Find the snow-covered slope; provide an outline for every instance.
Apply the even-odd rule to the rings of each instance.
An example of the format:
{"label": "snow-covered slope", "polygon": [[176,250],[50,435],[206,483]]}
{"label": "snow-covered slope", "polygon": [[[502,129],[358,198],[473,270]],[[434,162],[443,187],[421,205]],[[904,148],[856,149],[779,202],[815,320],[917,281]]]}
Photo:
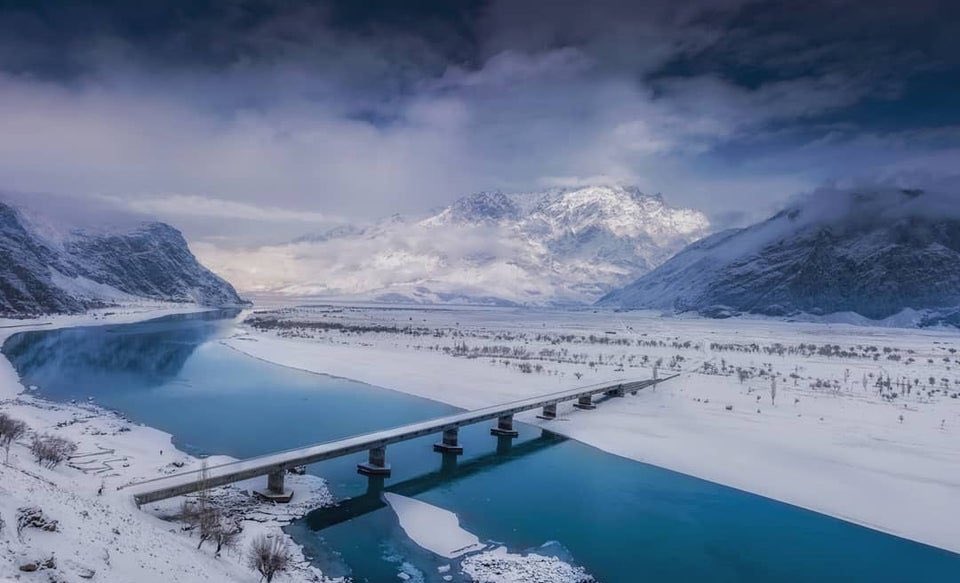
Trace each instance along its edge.
{"label": "snow-covered slope", "polygon": [[908,309],[920,312],[919,325],[945,321],[960,324],[960,205],[953,193],[903,189],[875,188],[864,190],[821,190],[765,221],[744,229],[725,231],[692,244],[663,265],[629,285],[602,298],[599,304],[634,309],[646,308],[697,311],[708,316],[742,312],[779,316],[805,313],[819,315],[850,311],[871,319],[885,319]]}
{"label": "snow-covered slope", "polygon": [[28,218],[16,208],[0,202],[0,315],[17,316],[45,313],[76,313],[92,307],[101,307],[124,301],[143,299],[223,306],[243,303],[233,287],[198,263],[180,232],[163,223],[146,223],[128,232],[118,233],[73,230],[63,236],[36,219]]}
{"label": "snow-covered slope", "polygon": [[211,264],[245,289],[301,295],[341,296],[402,302],[555,305],[592,302],[604,293],[643,274],[710,230],[707,218],[698,211],[667,206],[659,196],[647,196],[632,187],[594,186],[507,195],[499,192],[481,192],[463,198],[424,219],[393,216],[363,229],[352,225],[300,238],[289,244],[263,248],[250,253],[208,257]]}

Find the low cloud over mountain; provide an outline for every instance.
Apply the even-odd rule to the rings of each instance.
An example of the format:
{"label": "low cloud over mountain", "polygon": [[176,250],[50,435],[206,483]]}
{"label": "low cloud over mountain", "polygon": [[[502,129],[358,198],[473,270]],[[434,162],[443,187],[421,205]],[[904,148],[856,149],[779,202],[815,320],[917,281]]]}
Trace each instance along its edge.
{"label": "low cloud over mountain", "polygon": [[709,220],[696,210],[669,207],[661,197],[646,195],[634,188],[615,186],[592,186],[506,195],[499,192],[483,192],[467,196],[425,218],[391,217],[368,227],[350,225],[299,238],[288,244],[263,247],[243,253],[224,252],[208,246],[197,247],[210,264],[244,289],[298,295],[345,296],[394,301],[491,303],[543,305],[587,303],[659,265],[679,249],[709,232]]}

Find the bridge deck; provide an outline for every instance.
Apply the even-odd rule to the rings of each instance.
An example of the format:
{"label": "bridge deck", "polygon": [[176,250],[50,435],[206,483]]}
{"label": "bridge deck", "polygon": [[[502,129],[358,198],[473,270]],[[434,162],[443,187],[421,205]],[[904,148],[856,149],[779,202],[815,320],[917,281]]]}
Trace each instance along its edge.
{"label": "bridge deck", "polygon": [[284,471],[290,468],[352,454],[443,431],[523,412],[549,405],[612,391],[633,392],[672,378],[631,381],[625,380],[608,382],[515,401],[365,434],[208,467],[203,477],[200,470],[189,471],[130,484],[122,487],[132,489],[134,499],[138,505],[153,502],[239,481]]}

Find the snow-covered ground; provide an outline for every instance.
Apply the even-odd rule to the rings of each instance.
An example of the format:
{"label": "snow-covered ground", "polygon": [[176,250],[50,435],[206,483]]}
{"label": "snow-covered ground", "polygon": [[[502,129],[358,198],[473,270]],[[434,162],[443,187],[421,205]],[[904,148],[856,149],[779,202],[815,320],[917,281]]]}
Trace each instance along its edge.
{"label": "snow-covered ground", "polygon": [[[213,542],[197,550],[199,539],[180,523],[160,519],[178,513],[180,500],[137,509],[129,495],[116,487],[137,480],[199,467],[200,461],[174,449],[169,434],[130,422],[91,403],[58,404],[36,399],[22,389],[15,370],[5,358],[0,358],[0,412],[27,423],[31,432],[13,444],[8,465],[0,465],[0,541],[0,580],[7,578],[28,581],[67,581],[140,582],[259,581],[259,575],[247,567],[245,557],[250,541],[258,535],[286,537],[280,527],[312,509],[332,502],[324,481],[312,476],[289,476],[286,483],[297,492],[291,505],[254,504],[250,495],[253,483],[242,483],[212,491],[211,499],[238,521],[243,530],[236,545],[215,556]],[[202,309],[197,307],[142,304],[75,316],[46,317],[28,321],[0,320],[0,344],[11,334],[26,330],[94,324],[130,322]],[[67,438],[79,445],[75,457],[53,469],[42,468],[36,464],[27,446],[33,432]],[[57,521],[56,532],[29,527],[18,532],[18,514],[21,508],[38,507],[46,520]],[[286,581],[325,581],[320,573],[307,565],[299,547],[292,546],[295,568]]]}
{"label": "snow-covered ground", "polygon": [[250,355],[292,367],[346,377],[470,408],[615,378],[682,372],[680,377],[637,395],[605,402],[594,412],[561,407],[559,420],[543,422],[529,413],[521,418],[616,454],[707,479],[957,552],[960,548],[960,354],[960,337],[956,330],[922,330],[751,320],[710,320],[588,310],[572,312],[501,309],[417,309],[335,306],[315,306],[253,313],[243,333],[224,342]]}
{"label": "snow-covered ground", "polygon": [[384,494],[384,499],[397,515],[400,525],[411,539],[420,546],[440,556],[450,559],[484,548],[477,536],[461,528],[456,514],[415,499],[388,492]]}

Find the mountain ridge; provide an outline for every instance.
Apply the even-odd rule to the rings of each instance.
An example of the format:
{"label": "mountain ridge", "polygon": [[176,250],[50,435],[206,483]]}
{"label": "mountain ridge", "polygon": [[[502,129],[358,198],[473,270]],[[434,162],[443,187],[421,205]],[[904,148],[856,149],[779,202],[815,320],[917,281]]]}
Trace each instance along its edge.
{"label": "mountain ridge", "polygon": [[219,306],[241,305],[245,303],[230,284],[201,265],[192,254],[184,237],[178,230],[164,223],[147,222],[122,232],[73,229],[62,235],[36,224],[35,219],[26,217],[18,208],[0,201],[0,315],[17,317],[56,313],[79,313],[91,308],[106,307],[125,301],[147,300]]}
{"label": "mountain ridge", "polygon": [[720,232],[690,245],[661,266],[624,287],[606,294],[597,304],[628,309],[656,309],[724,316],[742,312],[768,316],[824,315],[851,312],[872,320],[885,320],[905,310],[919,311],[922,325],[953,319],[960,305],[960,208],[951,194],[910,189],[876,188],[846,190],[824,189],[761,222],[745,228]]}

